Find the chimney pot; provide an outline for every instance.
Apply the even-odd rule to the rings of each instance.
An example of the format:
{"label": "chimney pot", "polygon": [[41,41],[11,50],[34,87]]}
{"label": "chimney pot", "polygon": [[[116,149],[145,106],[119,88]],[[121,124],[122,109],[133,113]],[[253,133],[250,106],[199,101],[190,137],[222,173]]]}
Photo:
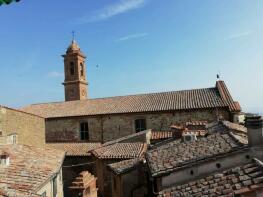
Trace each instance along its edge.
{"label": "chimney pot", "polygon": [[261,116],[247,116],[245,120],[245,125],[247,128],[248,142],[250,146],[263,146],[263,120]]}

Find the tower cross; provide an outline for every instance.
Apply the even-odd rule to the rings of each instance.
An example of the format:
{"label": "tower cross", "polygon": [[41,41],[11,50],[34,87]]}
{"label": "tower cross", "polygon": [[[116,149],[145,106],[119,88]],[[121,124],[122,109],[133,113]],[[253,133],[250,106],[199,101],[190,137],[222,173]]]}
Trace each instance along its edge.
{"label": "tower cross", "polygon": [[76,40],[75,39],[75,31],[72,31],[72,41]]}

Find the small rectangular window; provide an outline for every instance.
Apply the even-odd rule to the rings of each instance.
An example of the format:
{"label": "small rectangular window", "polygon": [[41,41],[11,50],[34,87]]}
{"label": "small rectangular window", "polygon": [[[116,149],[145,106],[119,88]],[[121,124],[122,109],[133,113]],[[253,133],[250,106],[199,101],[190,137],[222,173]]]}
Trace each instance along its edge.
{"label": "small rectangular window", "polygon": [[88,123],[86,122],[84,122],[80,124],[80,139],[83,140],[89,140],[89,132]]}
{"label": "small rectangular window", "polygon": [[136,119],[135,122],[135,131],[138,132],[146,130],[146,119]]}
{"label": "small rectangular window", "polygon": [[53,197],[56,197],[57,195],[57,178],[56,176],[53,180]]}
{"label": "small rectangular window", "polygon": [[7,155],[0,155],[0,165],[4,166],[8,166],[9,164],[9,156]]}

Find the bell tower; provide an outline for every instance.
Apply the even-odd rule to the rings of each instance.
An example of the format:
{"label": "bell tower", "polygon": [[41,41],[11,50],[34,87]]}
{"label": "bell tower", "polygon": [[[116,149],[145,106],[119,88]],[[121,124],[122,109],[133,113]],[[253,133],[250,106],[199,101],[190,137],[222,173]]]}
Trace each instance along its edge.
{"label": "bell tower", "polygon": [[85,61],[86,57],[81,51],[75,40],[73,39],[71,43],[66,52],[67,53],[61,56],[64,58],[64,67],[65,79],[63,85],[64,85],[65,93],[65,101],[82,100],[88,99],[87,98],[87,87],[88,83],[86,77],[86,70]]}

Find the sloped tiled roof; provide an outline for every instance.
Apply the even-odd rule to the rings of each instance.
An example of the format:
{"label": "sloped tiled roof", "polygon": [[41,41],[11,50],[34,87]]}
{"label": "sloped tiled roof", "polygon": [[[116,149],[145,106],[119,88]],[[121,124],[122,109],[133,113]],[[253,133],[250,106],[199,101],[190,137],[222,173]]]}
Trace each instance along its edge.
{"label": "sloped tiled roof", "polygon": [[66,156],[87,156],[91,155],[90,151],[100,147],[101,145],[101,143],[95,143],[90,142],[86,143],[47,143],[46,146],[52,148],[65,151],[66,152]]}
{"label": "sloped tiled roof", "polygon": [[92,152],[97,158],[102,159],[130,159],[140,157],[145,152],[147,148],[147,144],[146,143],[136,142],[128,143],[124,143],[120,142],[122,143],[117,143],[106,146],[101,146],[103,147],[93,150]]}
{"label": "sloped tiled roof", "polygon": [[232,130],[239,131],[245,133],[247,132],[247,128],[245,126],[230,122],[231,121],[222,121],[223,125],[227,127],[227,129]]}
{"label": "sloped tiled roof", "polygon": [[207,121],[190,121],[185,123],[186,127],[189,126],[203,126],[207,125]]}
{"label": "sloped tiled roof", "polygon": [[227,153],[243,147],[246,145],[237,140],[231,133],[227,133],[223,134],[216,133],[205,137],[197,138],[197,141],[187,142],[182,142],[180,138],[172,141],[155,147],[151,150],[148,150],[146,154],[146,158],[148,162],[149,168],[152,176],[156,176],[174,171],[177,168],[187,165],[192,162],[194,162],[208,158],[214,157],[214,156]]}
{"label": "sloped tiled roof", "polygon": [[72,101],[52,103],[35,104],[20,109],[26,112],[36,114],[48,118],[52,118],[76,116],[82,116],[106,114],[132,113],[139,112],[169,111],[170,110],[182,110],[197,109],[221,107],[229,107],[230,111],[240,111],[240,108],[233,100],[223,81],[217,81],[216,87],[210,88],[188,90],[167,92],[135,95],[113,97]]}
{"label": "sloped tiled roof", "polygon": [[186,197],[209,196],[232,196],[245,193],[256,189],[263,188],[263,166],[256,162],[251,162],[251,163],[226,170],[222,172],[218,172],[214,174],[185,184],[172,187],[164,190],[159,193],[158,197]]}
{"label": "sloped tiled roof", "polygon": [[129,171],[133,169],[138,165],[139,165],[139,164],[141,160],[140,158],[133,158],[135,159],[130,159],[121,161],[119,162],[108,164],[108,167],[116,174],[121,174]]}
{"label": "sloped tiled roof", "polygon": [[168,139],[173,137],[173,132],[171,131],[152,131],[151,134],[151,140],[155,140]]}
{"label": "sloped tiled roof", "polygon": [[207,129],[209,133],[218,132],[223,133],[221,132],[229,131],[233,131],[234,133],[247,134],[247,128],[245,126],[230,122],[225,120],[223,121],[219,120],[221,121],[216,121],[209,123],[206,125],[206,129]]}
{"label": "sloped tiled roof", "polygon": [[24,194],[33,194],[39,190],[42,185],[47,181],[54,175],[59,172],[64,159],[64,151],[54,149],[46,148],[38,148],[30,146],[22,145],[0,145],[0,150],[4,151],[9,157],[10,163],[9,165],[0,167],[0,183],[2,190],[0,190],[3,193],[10,193],[10,196],[14,192]]}

